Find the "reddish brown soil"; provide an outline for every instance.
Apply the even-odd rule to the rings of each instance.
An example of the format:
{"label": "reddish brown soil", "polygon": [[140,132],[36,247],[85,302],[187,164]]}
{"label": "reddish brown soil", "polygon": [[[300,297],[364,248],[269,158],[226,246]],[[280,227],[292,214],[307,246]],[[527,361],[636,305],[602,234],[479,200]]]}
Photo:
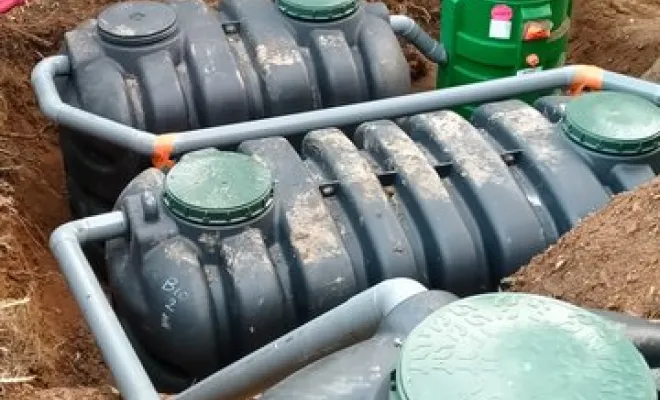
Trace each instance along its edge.
{"label": "reddish brown soil", "polygon": [[[30,297],[29,304],[0,310],[0,347],[9,345],[7,351],[0,353],[0,377],[36,377],[25,385],[0,385],[0,393],[11,399],[103,399],[102,391],[109,393],[109,375],[71,297],[46,246],[47,238],[51,231],[69,217],[64,191],[62,170],[54,127],[41,117],[31,93],[29,74],[32,67],[41,57],[56,51],[63,32],[101,6],[101,1],[86,1],[36,2],[0,18],[0,189],[0,233],[0,300]],[[87,386],[101,389],[70,391],[56,388],[81,388]],[[51,391],[39,392],[44,388],[55,388]]]}
{"label": "reddish brown soil", "polygon": [[[116,399],[110,388],[110,377],[46,246],[47,237],[54,228],[68,218],[62,171],[54,127],[42,118],[35,104],[29,83],[29,71],[41,57],[54,53],[64,32],[78,21],[93,15],[107,0],[62,0],[55,2],[37,0],[0,18],[0,380],[11,378],[33,379],[26,383],[0,384],[0,397],[11,399]],[[612,209],[591,220],[521,274],[517,289],[547,293],[596,306],[618,308],[650,316],[658,312],[653,278],[659,274],[658,261],[651,253],[658,247],[657,229],[649,216],[659,211],[657,196],[659,184],[632,196],[618,199]],[[660,11],[660,0],[577,0],[570,61],[595,64],[618,71],[638,75],[644,72],[660,54],[660,27],[656,27]],[[409,14],[426,26],[433,35],[437,35],[440,3],[428,0],[392,0],[388,2],[393,12]],[[432,87],[433,76],[427,63],[408,49],[413,75],[422,89]],[[27,295],[30,300],[24,304],[7,306],[12,299],[24,299]]]}
{"label": "reddish brown soil", "polygon": [[651,318],[660,317],[660,247],[660,178],[635,191],[616,196],[608,208],[586,219],[575,229],[566,235],[544,254],[537,256],[511,280],[513,290],[544,294],[589,307],[605,308]]}

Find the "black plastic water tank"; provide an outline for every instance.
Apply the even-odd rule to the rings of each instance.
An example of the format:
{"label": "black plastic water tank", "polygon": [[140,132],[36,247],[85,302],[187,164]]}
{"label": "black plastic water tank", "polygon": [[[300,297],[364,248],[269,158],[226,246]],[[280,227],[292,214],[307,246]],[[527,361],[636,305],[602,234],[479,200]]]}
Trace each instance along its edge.
{"label": "black plastic water tank", "polygon": [[[158,134],[226,124],[407,94],[411,86],[408,66],[390,24],[387,8],[381,3],[367,3],[361,0],[313,2],[257,0],[228,0],[219,2],[219,9],[209,8],[202,0],[160,1],[130,1],[111,5],[98,15],[65,35],[65,53],[71,61],[71,75],[59,82],[60,93],[67,103],[112,120]],[[82,217],[111,208],[123,187],[142,170],[150,165],[150,160],[113,145],[85,137],[84,133],[62,130],[60,139],[74,217]]]}
{"label": "black plastic water tank", "polygon": [[554,242],[587,215],[605,206],[613,193],[628,190],[655,177],[660,167],[660,110],[654,105],[630,95],[606,92],[586,94],[561,106],[559,123],[553,123],[532,107],[516,99],[483,105],[475,111],[471,124],[454,112],[440,111],[392,121],[364,122],[353,137],[332,128],[307,133],[298,152],[282,137],[244,142],[235,153],[209,149],[185,155],[167,175],[156,169],[146,170],[129,184],[116,205],[128,215],[131,235],[107,243],[108,273],[119,313],[154,378],[172,387],[181,387],[212,372],[386,278],[410,277],[427,285],[465,295],[495,290],[500,282]]}

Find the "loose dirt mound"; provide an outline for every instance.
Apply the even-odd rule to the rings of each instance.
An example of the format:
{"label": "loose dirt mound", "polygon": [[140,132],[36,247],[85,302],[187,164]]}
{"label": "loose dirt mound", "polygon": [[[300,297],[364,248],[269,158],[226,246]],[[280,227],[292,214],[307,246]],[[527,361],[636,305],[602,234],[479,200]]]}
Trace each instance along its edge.
{"label": "loose dirt mound", "polygon": [[566,235],[544,254],[533,259],[528,266],[515,275],[511,281],[513,291],[532,292],[551,296],[584,306],[611,309],[651,318],[660,318],[660,240],[660,178],[635,191],[616,196],[608,208],[586,219],[575,229]]}
{"label": "loose dirt mound", "polygon": [[[63,33],[80,21],[93,15],[110,0],[62,0],[55,2],[37,1],[0,18],[0,227],[0,373],[0,382],[26,379],[27,383],[0,384],[0,397],[15,399],[116,399],[109,387],[110,377],[46,246],[47,237],[54,228],[68,218],[62,170],[54,127],[42,118],[35,104],[29,83],[29,71],[38,60],[57,51]],[[660,0],[579,0],[576,4],[571,57],[572,62],[591,63],[619,71],[638,75],[647,69],[658,56],[660,48],[660,29],[654,23],[660,12]],[[634,291],[618,292],[618,297],[593,296],[594,305],[617,307],[652,316],[656,303],[647,303],[648,296],[656,271],[640,270],[645,274]],[[409,14],[425,25],[434,36],[438,35],[440,3],[428,0],[389,0],[392,12]],[[413,76],[421,87],[432,88],[433,74],[427,63],[408,47]],[[586,269],[576,268],[574,286],[562,288],[562,295],[581,294],[591,287],[582,283]],[[610,282],[609,289],[621,287],[621,269],[602,268],[601,282]],[[632,242],[641,245],[642,236],[630,235],[621,238],[620,249],[632,248]],[[570,239],[579,242],[579,238],[567,239],[547,256],[548,260],[562,248],[571,253]],[[641,206],[649,195],[649,191],[638,194]],[[613,244],[605,239],[600,246],[604,248]],[[596,285],[593,293],[607,292]],[[640,233],[647,226],[640,218]],[[637,301],[649,306],[634,308]],[[530,283],[526,288],[542,291]],[[574,297],[576,301],[586,301],[587,297]],[[529,273],[529,282],[538,281]],[[606,219],[600,218],[604,226],[608,227]],[[652,246],[644,254],[650,254]]]}
{"label": "loose dirt mound", "polygon": [[570,60],[574,62],[594,64],[615,71],[638,76],[645,72],[653,63],[660,54],[660,26],[657,21],[660,16],[660,0],[576,0],[574,8],[575,20],[571,43],[571,55]]}
{"label": "loose dirt mound", "polygon": [[[41,117],[35,104],[29,82],[29,74],[33,65],[42,57],[56,51],[64,31],[99,8],[103,1],[81,1],[37,2],[0,17],[0,227],[0,300],[6,307],[0,307],[0,381],[25,380],[25,384],[0,384],[0,397],[12,399],[97,399],[110,398],[97,395],[103,391],[109,393],[109,375],[69,293],[46,246],[48,236],[52,230],[68,218],[66,198],[64,194],[62,169],[54,127]],[[85,386],[101,387],[105,389],[55,389],[41,392],[41,389],[62,387],[75,388]]]}

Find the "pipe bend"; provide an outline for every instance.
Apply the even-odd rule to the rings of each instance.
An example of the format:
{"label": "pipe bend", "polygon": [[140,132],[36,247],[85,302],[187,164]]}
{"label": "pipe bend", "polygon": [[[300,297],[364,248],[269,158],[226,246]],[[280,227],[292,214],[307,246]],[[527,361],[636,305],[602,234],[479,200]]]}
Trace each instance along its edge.
{"label": "pipe bend", "polygon": [[40,61],[33,69],[31,75],[31,81],[39,107],[44,115],[55,122],[59,122],[59,117],[64,104],[61,99],[54,82],[54,76],[68,74],[70,69],[70,63],[68,57],[63,55],[58,55],[47,57]]}
{"label": "pipe bend", "polygon": [[390,313],[397,306],[413,296],[422,292],[427,291],[427,288],[420,283],[412,279],[406,278],[394,278],[382,282],[374,287],[374,300],[378,306],[383,317]]}
{"label": "pipe bend", "polygon": [[102,240],[106,240],[122,234],[128,230],[128,223],[122,210],[111,212],[68,222],[56,228],[51,234],[49,240],[49,246],[53,252],[57,253],[57,248],[64,244],[71,246],[79,246],[89,241]]}
{"label": "pipe bend", "polygon": [[586,89],[595,90],[601,90],[604,88],[605,76],[605,70],[599,67],[591,65],[574,65],[567,68],[572,74],[569,84],[569,93],[576,96]]}
{"label": "pipe bend", "polygon": [[404,15],[390,15],[390,24],[394,32],[404,38],[412,44],[426,57],[430,60],[440,65],[446,64],[447,60],[447,55],[443,45],[434,39],[429,35],[418,25],[416,21],[409,17]]}
{"label": "pipe bend", "polygon": [[78,242],[75,225],[76,221],[72,221],[61,225],[58,227],[51,233],[49,241],[49,247],[54,253],[58,247],[64,243]]}
{"label": "pipe bend", "polygon": [[81,244],[95,240],[106,240],[124,234],[128,227],[123,212],[117,211],[66,223],[55,229],[50,236],[49,243],[52,252],[55,257],[71,291],[96,341],[107,364],[110,368],[120,392],[126,400],[159,400],[158,395],[123,329],[81,248]]}

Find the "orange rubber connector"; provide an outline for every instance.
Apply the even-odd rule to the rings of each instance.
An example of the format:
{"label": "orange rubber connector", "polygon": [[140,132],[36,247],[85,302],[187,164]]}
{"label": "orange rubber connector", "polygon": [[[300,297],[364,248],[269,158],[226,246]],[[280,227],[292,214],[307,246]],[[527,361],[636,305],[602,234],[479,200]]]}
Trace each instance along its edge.
{"label": "orange rubber connector", "polygon": [[154,142],[154,146],[152,158],[152,163],[154,167],[161,169],[169,168],[173,167],[175,163],[171,158],[171,154],[172,154],[175,136],[174,134],[164,134],[156,137]]}
{"label": "orange rubber connector", "polygon": [[576,73],[569,88],[569,94],[573,96],[580,95],[585,89],[600,90],[603,88],[604,76],[604,69],[595,66],[579,65],[576,68]]}

